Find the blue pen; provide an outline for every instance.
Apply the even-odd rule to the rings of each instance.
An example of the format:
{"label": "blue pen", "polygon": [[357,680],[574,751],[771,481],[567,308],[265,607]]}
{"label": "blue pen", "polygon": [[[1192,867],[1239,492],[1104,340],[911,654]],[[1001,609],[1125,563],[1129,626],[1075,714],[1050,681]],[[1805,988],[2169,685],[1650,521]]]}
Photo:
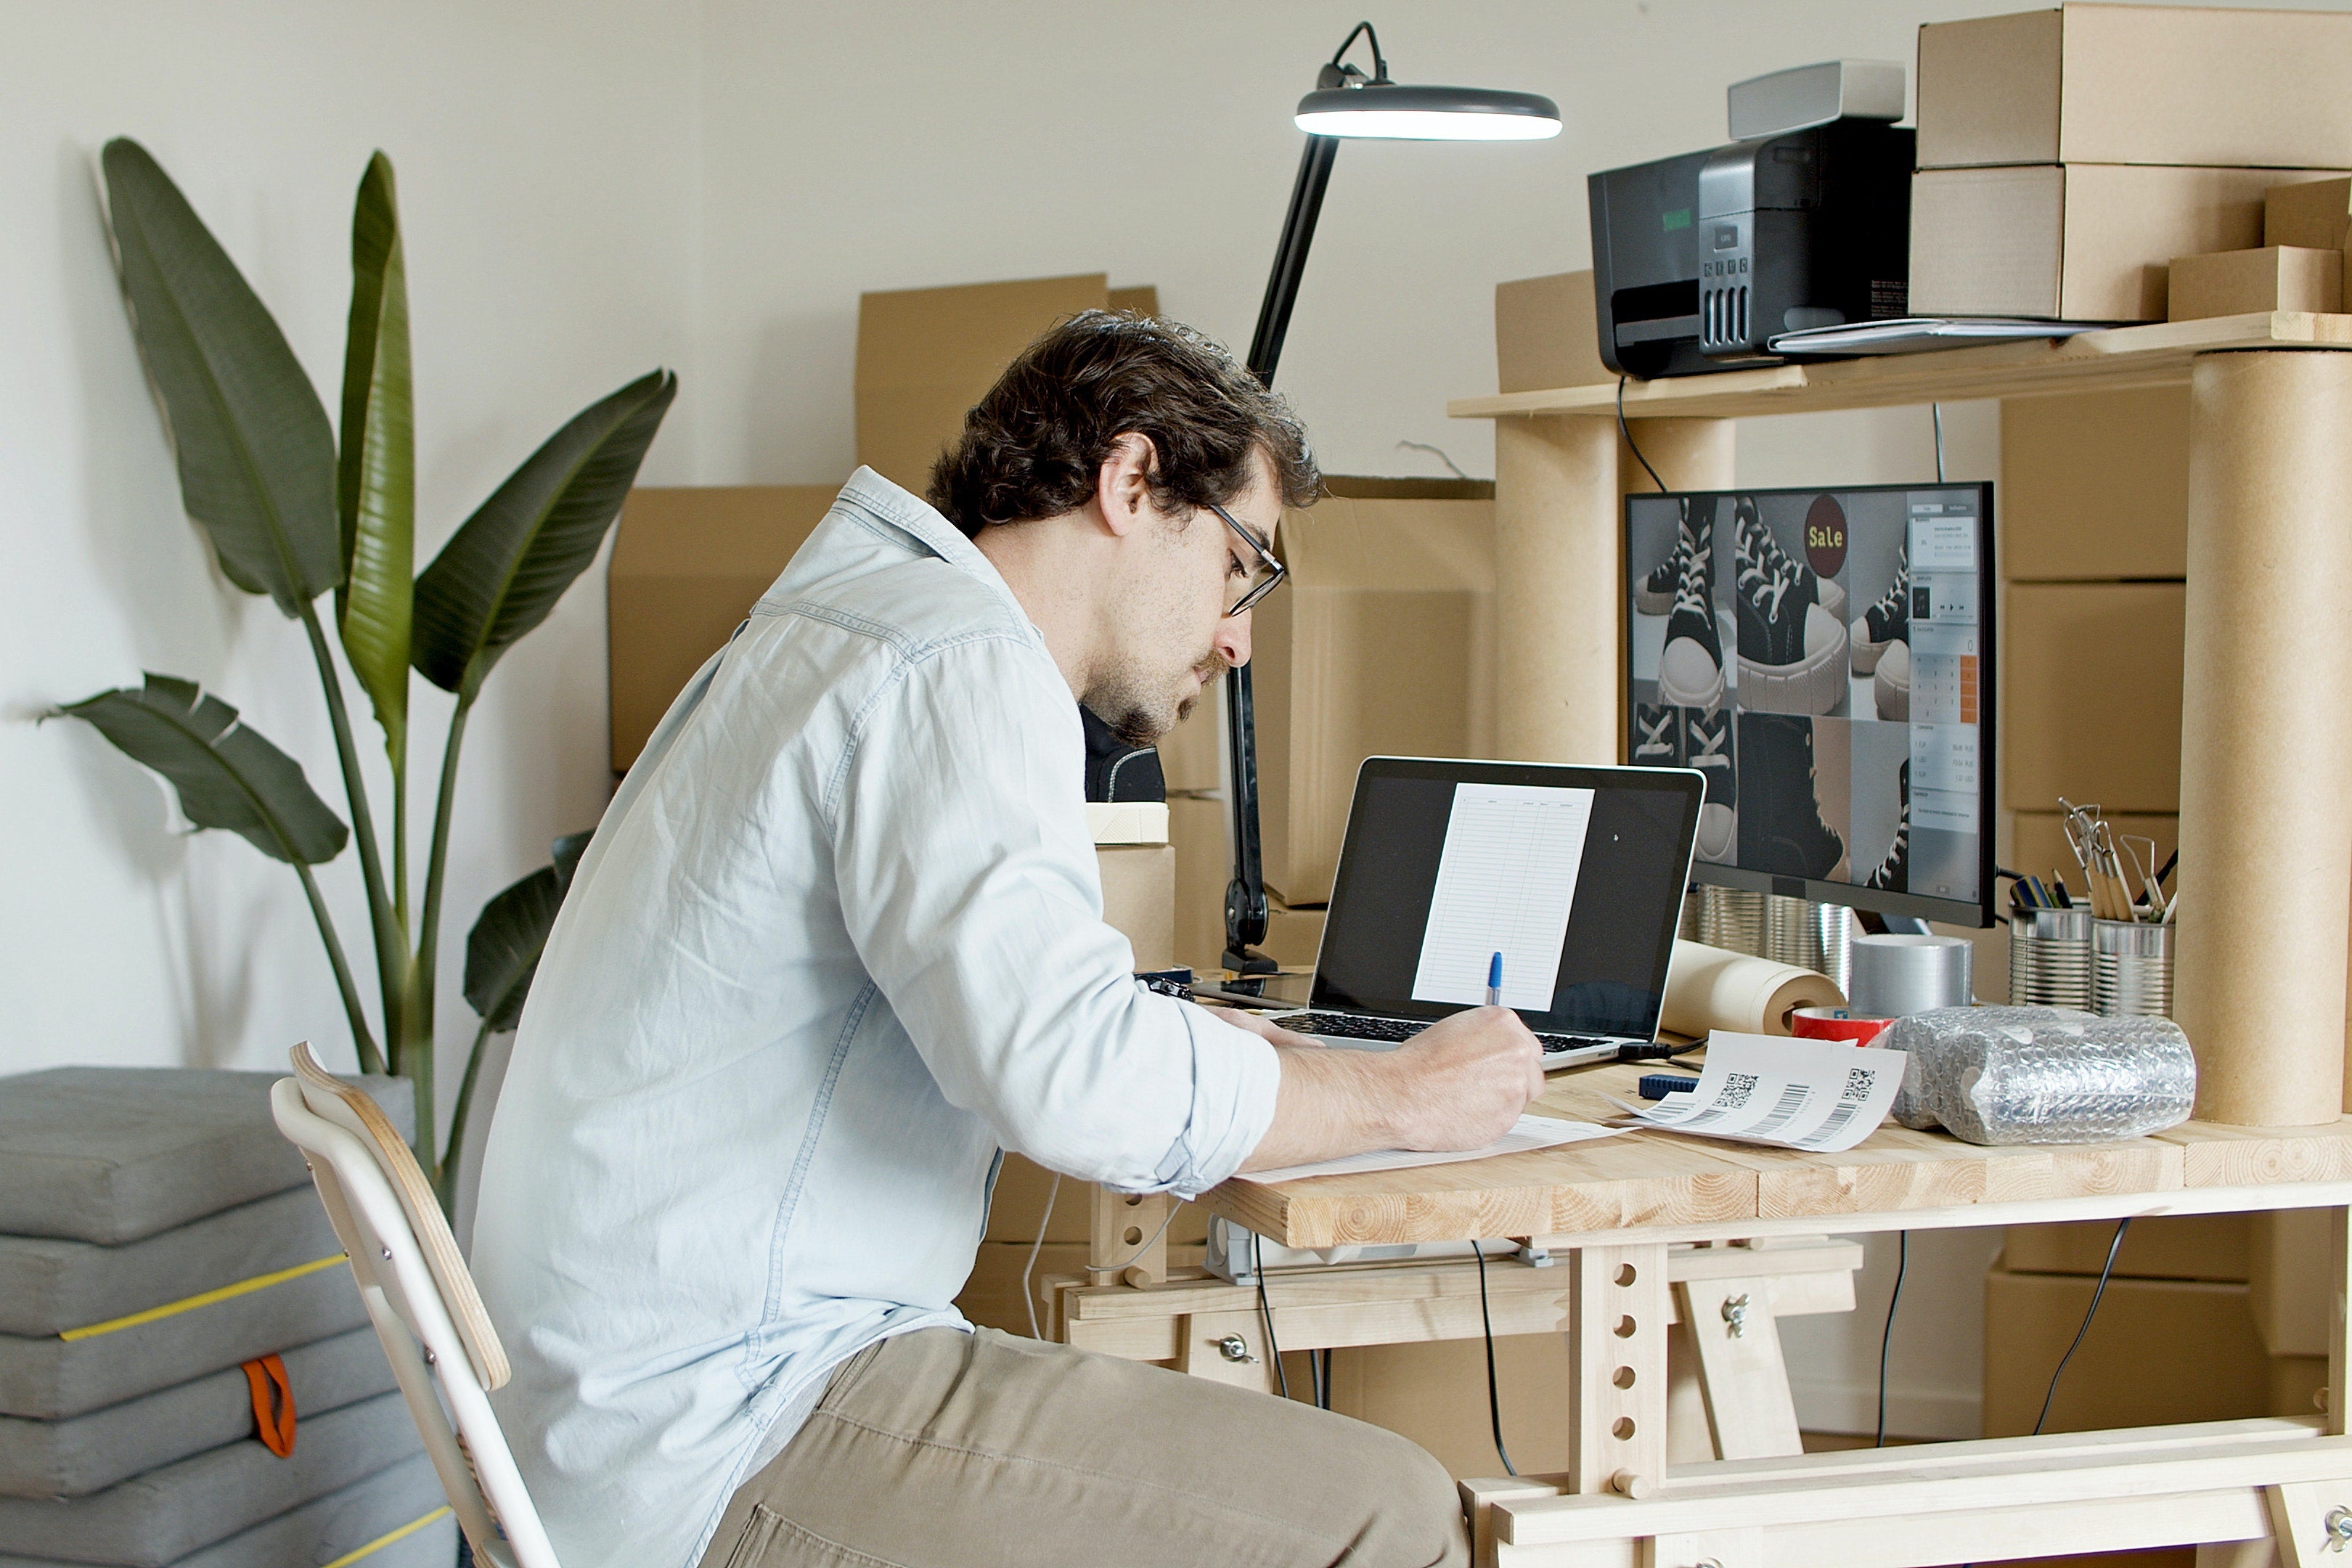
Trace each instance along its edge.
{"label": "blue pen", "polygon": [[1486,994],[1486,1005],[1496,1006],[1502,1005],[1501,986],[1503,956],[1500,952],[1495,952],[1490,959]]}

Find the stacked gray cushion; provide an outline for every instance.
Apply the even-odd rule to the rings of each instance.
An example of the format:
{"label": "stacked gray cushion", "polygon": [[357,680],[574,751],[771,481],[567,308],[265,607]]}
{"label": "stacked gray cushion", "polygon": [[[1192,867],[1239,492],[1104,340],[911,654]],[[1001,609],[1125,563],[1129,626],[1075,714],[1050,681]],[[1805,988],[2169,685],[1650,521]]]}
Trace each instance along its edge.
{"label": "stacked gray cushion", "polygon": [[[419,1453],[367,1479],[320,1496],[253,1527],[172,1561],[167,1568],[309,1568],[341,1559],[446,1507],[445,1495],[427,1458]],[[360,1559],[369,1568],[449,1568],[456,1557],[457,1525],[446,1515]],[[21,1554],[0,1545],[0,1568],[88,1568],[88,1559]]]}
{"label": "stacked gray cushion", "polygon": [[[211,1448],[252,1436],[256,1426],[247,1381],[241,1369],[232,1368],[65,1420],[0,1419],[0,1497],[79,1497]],[[394,1387],[394,1375],[372,1329],[362,1328],[282,1352],[300,1422]],[[308,1427],[298,1426],[298,1444]]]}
{"label": "stacked gray cushion", "polygon": [[[341,1255],[299,1155],[275,1130],[267,1095],[278,1074],[68,1068],[0,1081],[0,1568],[65,1563],[147,1568],[320,1563],[357,1549],[438,1506],[440,1496],[348,1271],[341,1263],[152,1321],[69,1341],[61,1334]],[[257,1439],[250,1387],[238,1363],[274,1353],[282,1356],[299,1419],[293,1454],[281,1459]],[[447,1563],[454,1543],[446,1525],[422,1531],[369,1557],[371,1568]],[[407,1083],[360,1079],[404,1133],[414,1125]]]}

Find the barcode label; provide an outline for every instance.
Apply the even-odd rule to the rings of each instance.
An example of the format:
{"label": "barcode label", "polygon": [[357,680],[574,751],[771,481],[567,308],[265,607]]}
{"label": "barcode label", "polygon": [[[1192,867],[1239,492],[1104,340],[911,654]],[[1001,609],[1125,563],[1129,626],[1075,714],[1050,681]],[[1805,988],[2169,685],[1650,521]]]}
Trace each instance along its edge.
{"label": "barcode label", "polygon": [[1861,1108],[1861,1102],[1852,1099],[1842,1099],[1821,1126],[1806,1142],[1811,1144],[1826,1145],[1832,1142],[1844,1126],[1853,1120]]}
{"label": "barcode label", "polygon": [[1733,1112],[1745,1109],[1759,1081],[1757,1075],[1735,1072],[1727,1074],[1714,1103],[1697,1111],[1681,1124],[1685,1128],[1697,1128],[1723,1120]]}
{"label": "barcode label", "polygon": [[1811,1086],[1804,1084],[1791,1084],[1786,1087],[1771,1111],[1764,1120],[1746,1131],[1746,1136],[1767,1137],[1775,1135],[1795,1117],[1811,1099],[1812,1092]]}

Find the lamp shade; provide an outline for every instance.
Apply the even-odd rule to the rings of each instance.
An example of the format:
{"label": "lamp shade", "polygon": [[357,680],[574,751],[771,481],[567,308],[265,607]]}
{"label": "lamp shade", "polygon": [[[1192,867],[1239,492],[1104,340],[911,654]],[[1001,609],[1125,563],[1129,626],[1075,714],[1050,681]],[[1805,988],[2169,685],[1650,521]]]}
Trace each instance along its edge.
{"label": "lamp shade", "polygon": [[1551,100],[1530,93],[1441,86],[1402,85],[1381,82],[1357,87],[1333,88],[1310,92],[1299,101],[1295,121],[1301,130],[1318,136],[1443,141],[1523,141],[1550,138],[1561,131],[1560,110]]}

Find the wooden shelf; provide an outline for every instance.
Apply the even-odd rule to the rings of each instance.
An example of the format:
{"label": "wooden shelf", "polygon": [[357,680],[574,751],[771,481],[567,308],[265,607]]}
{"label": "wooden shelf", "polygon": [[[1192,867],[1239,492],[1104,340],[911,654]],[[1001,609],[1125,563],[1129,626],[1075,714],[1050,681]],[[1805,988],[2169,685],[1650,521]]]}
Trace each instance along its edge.
{"label": "wooden shelf", "polygon": [[[1623,405],[1628,417],[1740,417],[2186,383],[2196,356],[2215,352],[2281,348],[2352,349],[2352,315],[2273,312],[2093,331],[2065,340],[2001,343],[1927,353],[1833,361],[1626,383]],[[1618,384],[1612,383],[1460,399],[1447,405],[1453,417],[1486,418],[1540,416],[1614,416]]]}

